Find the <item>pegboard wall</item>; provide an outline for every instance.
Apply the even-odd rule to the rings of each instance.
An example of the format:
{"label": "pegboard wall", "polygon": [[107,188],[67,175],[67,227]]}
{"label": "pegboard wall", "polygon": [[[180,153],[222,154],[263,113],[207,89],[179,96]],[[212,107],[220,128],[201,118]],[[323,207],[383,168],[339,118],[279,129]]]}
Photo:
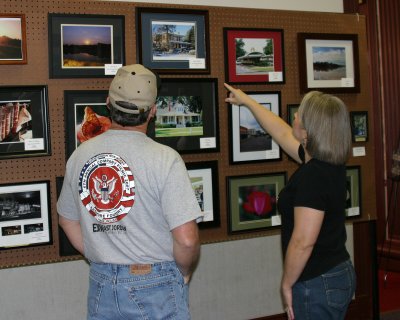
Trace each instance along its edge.
{"label": "pegboard wall", "polygon": [[[0,251],[0,268],[46,263],[58,262],[82,258],[78,256],[61,257],[59,251],[58,219],[56,209],[56,177],[64,176],[65,162],[64,90],[107,90],[112,78],[49,79],[48,37],[48,13],[125,15],[125,50],[126,64],[137,63],[136,41],[135,8],[139,7],[200,9],[209,11],[209,36],[211,73],[206,75],[162,75],[162,77],[193,78],[218,78],[218,99],[220,151],[215,153],[187,154],[181,155],[186,162],[218,160],[220,214],[221,224],[219,228],[201,230],[201,238],[203,243],[217,242],[269,235],[279,233],[280,228],[232,236],[228,235],[226,177],[271,172],[287,172],[288,178],[298,166],[283,153],[281,160],[261,163],[229,165],[229,149],[228,110],[224,100],[227,93],[223,86],[225,79],[225,62],[223,34],[223,28],[261,28],[284,29],[285,84],[256,84],[238,85],[243,91],[281,91],[281,116],[286,119],[287,105],[300,103],[302,95],[299,89],[297,38],[297,32],[320,33],[350,33],[358,35],[360,70],[360,93],[352,94],[337,94],[345,102],[351,111],[371,111],[368,79],[367,46],[365,32],[365,20],[364,16],[329,13],[319,13],[233,8],[157,4],[105,1],[11,0],[0,0],[2,12],[25,14],[26,20],[27,55],[28,63],[24,65],[0,65],[0,85],[48,85],[51,156],[0,160],[1,173],[0,184],[50,180],[50,202],[53,244],[33,247],[7,249]],[[362,196],[362,216],[357,220],[376,219],[376,205],[374,196],[366,196],[375,194],[374,175],[374,153],[373,128],[370,120],[369,129],[369,141],[353,145],[364,146],[366,150],[366,157],[352,157],[347,165],[361,165]]]}

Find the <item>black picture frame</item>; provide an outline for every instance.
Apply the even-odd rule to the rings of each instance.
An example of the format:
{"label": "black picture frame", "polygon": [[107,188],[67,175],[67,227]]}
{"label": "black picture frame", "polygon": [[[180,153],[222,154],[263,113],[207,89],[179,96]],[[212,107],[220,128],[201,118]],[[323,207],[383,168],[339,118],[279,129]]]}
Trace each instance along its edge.
{"label": "black picture frame", "polygon": [[27,182],[0,184],[0,205],[2,213],[0,217],[0,250],[45,245],[52,245],[52,229],[50,203],[50,181],[47,180],[43,181]]}
{"label": "black picture frame", "polygon": [[[246,106],[229,105],[228,109],[229,123],[230,143],[229,147],[230,155],[229,159],[231,164],[238,164],[282,160],[282,155],[281,148],[272,138],[260,125],[251,112]],[[246,91],[247,94],[266,108],[267,108],[278,116],[281,114],[281,91],[270,91],[264,92]]]}
{"label": "black picture frame", "polygon": [[236,84],[252,84],[256,83],[273,84],[281,84],[285,83],[284,48],[284,33],[283,29],[249,28],[223,28],[224,37],[225,59],[225,77],[227,83]]}
{"label": "black picture frame", "polygon": [[[106,65],[125,65],[125,16],[121,15],[68,14],[48,13],[49,64],[49,78],[86,78],[113,77],[115,74],[107,74],[106,69]],[[75,37],[84,35],[87,37],[76,39]],[[92,38],[88,40],[88,34]],[[94,41],[99,41],[96,43],[91,43]]]}
{"label": "black picture frame", "polygon": [[313,90],[317,90],[332,93],[360,93],[359,59],[358,44],[358,34],[339,34],[317,33],[298,33],[298,55],[300,83],[300,91],[303,93]]}
{"label": "black picture frame", "polygon": [[27,64],[27,54],[26,31],[26,21],[25,14],[16,14],[0,13],[0,24],[1,34],[4,38],[0,45],[0,65],[14,65]]}
{"label": "black picture frame", "polygon": [[212,161],[192,162],[186,163],[186,165],[190,179],[201,209],[204,214],[203,219],[198,223],[199,229],[215,228],[220,227],[219,197],[218,186],[218,160]]}
{"label": "black picture frame", "polygon": [[280,227],[281,225],[281,216],[277,209],[277,199],[280,192],[286,184],[287,176],[287,172],[278,172],[274,173],[259,174],[236,176],[226,176],[227,186],[228,227],[228,233],[233,234],[260,231]]}
{"label": "black picture frame", "polygon": [[[177,9],[166,8],[136,7],[136,21],[138,62],[151,69],[161,74],[210,74],[209,24],[209,16],[207,10]],[[164,37],[157,30],[167,30]],[[168,30],[174,31],[171,37]]]}
{"label": "black picture frame", "polygon": [[158,95],[156,103],[157,107],[157,113],[155,121],[149,124],[148,135],[156,141],[169,146],[181,153],[192,153],[215,152],[219,152],[219,132],[218,109],[218,83],[216,78],[162,78],[162,83]]}
{"label": "black picture frame", "polygon": [[29,86],[0,86],[0,159],[42,156],[50,155],[51,149],[49,127],[48,100],[48,89],[46,85],[33,85]]}
{"label": "black picture frame", "polygon": [[[63,229],[59,226],[58,226],[59,248],[59,254],[61,257],[68,256],[74,256],[81,255],[73,246],[66,235]],[[57,200],[59,197],[62,189],[64,178],[63,176],[60,176],[56,177],[56,186]]]}
{"label": "black picture frame", "polygon": [[369,135],[368,126],[368,112],[366,111],[352,111],[351,110],[350,115],[352,134],[352,141],[355,142],[367,142],[368,140]]}
{"label": "black picture frame", "polygon": [[293,126],[294,116],[297,111],[298,113],[298,110],[300,106],[300,104],[287,104],[287,122],[291,127]]}
{"label": "black picture frame", "polygon": [[362,191],[361,186],[362,188],[361,179],[361,166],[357,165],[353,166],[346,166],[346,185],[347,191],[346,202],[346,206],[345,211],[347,219],[353,218],[357,218],[361,217],[362,212],[361,205],[362,204],[361,199]]}
{"label": "black picture frame", "polygon": [[[110,127],[111,123],[109,119],[109,111],[106,104],[106,100],[108,95],[108,90],[66,90],[64,93],[65,128],[66,146],[66,158],[68,159],[73,152],[79,145],[80,143],[93,137],[93,135],[89,136],[85,136],[82,132],[82,123],[84,118],[85,112],[95,113],[96,116],[99,120],[102,126],[102,130],[98,130],[97,134],[106,131]],[[91,110],[87,110],[88,107]]]}

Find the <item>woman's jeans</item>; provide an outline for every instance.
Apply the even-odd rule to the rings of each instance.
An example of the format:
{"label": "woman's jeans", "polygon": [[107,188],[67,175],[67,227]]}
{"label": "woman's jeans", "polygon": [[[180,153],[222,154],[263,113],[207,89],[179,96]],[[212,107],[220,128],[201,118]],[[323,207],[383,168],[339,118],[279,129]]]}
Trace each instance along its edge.
{"label": "woman's jeans", "polygon": [[128,320],[144,319],[148,320],[163,319],[185,320],[190,319],[188,303],[188,286],[184,284],[184,280],[182,275],[174,262],[165,262],[148,265],[120,265],[96,263],[90,262],[90,272],[88,300],[88,320]]}
{"label": "woman's jeans", "polygon": [[338,265],[322,275],[312,279],[296,283],[293,287],[293,303],[294,315],[296,320],[323,320],[344,319],[346,314],[347,308],[352,299],[355,291],[356,279],[354,268],[350,260],[348,260]]}

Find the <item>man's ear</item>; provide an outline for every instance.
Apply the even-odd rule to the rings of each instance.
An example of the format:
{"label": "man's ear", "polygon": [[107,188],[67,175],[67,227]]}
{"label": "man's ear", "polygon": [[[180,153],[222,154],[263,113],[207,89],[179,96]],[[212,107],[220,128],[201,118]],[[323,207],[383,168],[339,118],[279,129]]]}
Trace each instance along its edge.
{"label": "man's ear", "polygon": [[110,101],[109,97],[107,95],[106,104],[106,105],[109,110],[109,105]]}

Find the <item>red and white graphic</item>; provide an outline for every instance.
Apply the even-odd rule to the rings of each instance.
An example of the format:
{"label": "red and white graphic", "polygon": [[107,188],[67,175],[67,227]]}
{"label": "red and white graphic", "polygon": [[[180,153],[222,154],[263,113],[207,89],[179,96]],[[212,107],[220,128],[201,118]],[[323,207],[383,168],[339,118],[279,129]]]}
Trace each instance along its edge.
{"label": "red and white graphic", "polygon": [[83,204],[87,209],[91,215],[95,217],[97,221],[104,224],[113,223],[119,221],[127,215],[134,203],[135,189],[134,178],[132,172],[124,160],[118,156],[113,154],[100,154],[93,157],[86,163],[81,172],[79,180],[79,191],[81,200]]}

